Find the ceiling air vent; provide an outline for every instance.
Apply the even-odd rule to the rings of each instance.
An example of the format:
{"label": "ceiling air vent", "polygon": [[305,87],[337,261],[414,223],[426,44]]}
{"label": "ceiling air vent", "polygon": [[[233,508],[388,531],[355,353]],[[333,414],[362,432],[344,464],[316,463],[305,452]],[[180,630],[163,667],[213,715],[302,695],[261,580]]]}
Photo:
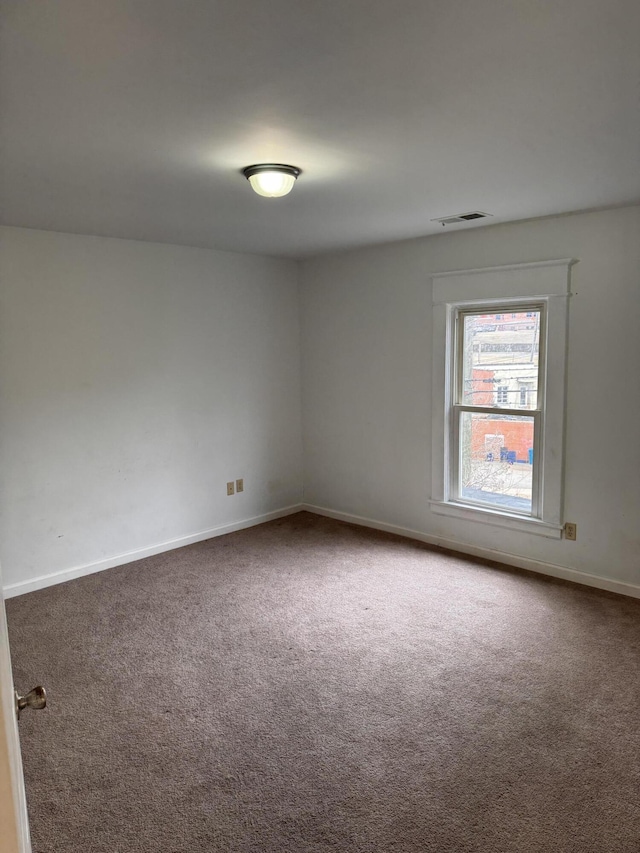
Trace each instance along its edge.
{"label": "ceiling air vent", "polygon": [[433,219],[434,222],[440,222],[443,226],[458,223],[471,221],[493,216],[485,212],[477,211],[471,212]]}

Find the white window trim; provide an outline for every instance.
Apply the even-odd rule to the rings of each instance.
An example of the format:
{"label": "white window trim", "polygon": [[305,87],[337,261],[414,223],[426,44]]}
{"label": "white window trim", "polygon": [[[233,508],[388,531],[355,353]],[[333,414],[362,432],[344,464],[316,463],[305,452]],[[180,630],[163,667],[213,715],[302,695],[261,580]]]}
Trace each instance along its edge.
{"label": "white window trim", "polygon": [[[460,519],[481,522],[518,531],[535,533],[551,538],[561,538],[563,523],[564,448],[568,309],[571,267],[577,259],[562,259],[541,262],[439,273],[433,276],[433,336],[432,435],[432,495],[429,506],[436,513]],[[538,517],[529,517],[458,502],[452,499],[450,478],[452,425],[450,421],[453,360],[454,318],[458,309],[494,303],[502,307],[510,302],[541,302],[546,308],[545,349],[546,353],[545,414],[540,441],[540,476]]]}

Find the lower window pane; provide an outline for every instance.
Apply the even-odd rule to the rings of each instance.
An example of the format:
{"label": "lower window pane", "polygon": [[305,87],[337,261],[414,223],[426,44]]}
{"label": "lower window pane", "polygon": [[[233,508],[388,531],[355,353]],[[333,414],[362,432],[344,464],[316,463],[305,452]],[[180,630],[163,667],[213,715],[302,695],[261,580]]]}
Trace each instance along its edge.
{"label": "lower window pane", "polygon": [[459,495],[461,499],[473,502],[487,504],[497,509],[528,514],[532,512],[533,453],[534,441],[534,419],[530,417],[509,416],[462,412],[460,416],[460,475]]}

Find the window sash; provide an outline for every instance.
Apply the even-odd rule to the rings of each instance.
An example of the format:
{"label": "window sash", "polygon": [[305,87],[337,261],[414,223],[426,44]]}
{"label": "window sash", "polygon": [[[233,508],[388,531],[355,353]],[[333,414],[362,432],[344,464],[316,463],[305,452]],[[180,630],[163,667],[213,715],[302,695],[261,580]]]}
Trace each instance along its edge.
{"label": "window sash", "polygon": [[461,495],[461,485],[460,480],[462,445],[460,439],[462,415],[466,412],[505,415],[533,419],[533,456],[531,512],[510,509],[504,513],[540,519],[543,517],[541,472],[542,437],[543,433],[542,424],[543,412],[539,410],[522,410],[504,409],[497,407],[477,407],[465,405],[452,405],[451,428],[452,426],[450,465],[449,500],[466,505],[488,508],[498,512],[504,511],[489,502],[475,501]]}
{"label": "window sash", "polygon": [[[546,366],[546,327],[547,321],[546,302],[503,302],[499,304],[489,302],[471,307],[458,307],[455,312],[454,327],[454,352],[452,378],[453,378],[452,399],[453,403],[459,405],[474,405],[464,403],[464,317],[469,316],[475,316],[488,314],[511,313],[513,309],[516,313],[539,312],[540,319],[539,336],[537,390],[537,409],[530,411],[535,411],[544,408],[544,401]],[[504,309],[508,304],[508,310]]]}

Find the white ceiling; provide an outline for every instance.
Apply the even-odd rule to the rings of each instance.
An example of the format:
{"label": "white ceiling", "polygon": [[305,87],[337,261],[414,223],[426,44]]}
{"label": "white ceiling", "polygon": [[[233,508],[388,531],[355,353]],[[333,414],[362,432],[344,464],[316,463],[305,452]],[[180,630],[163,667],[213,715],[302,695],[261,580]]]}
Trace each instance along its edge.
{"label": "white ceiling", "polygon": [[[493,213],[495,222],[640,201],[640,2],[634,0],[257,0],[2,0],[0,171],[4,224],[298,257],[330,250],[443,231],[432,218],[478,209]],[[260,161],[288,162],[304,170],[290,196],[275,200],[256,197],[239,170]],[[479,225],[450,225],[452,231]]]}

